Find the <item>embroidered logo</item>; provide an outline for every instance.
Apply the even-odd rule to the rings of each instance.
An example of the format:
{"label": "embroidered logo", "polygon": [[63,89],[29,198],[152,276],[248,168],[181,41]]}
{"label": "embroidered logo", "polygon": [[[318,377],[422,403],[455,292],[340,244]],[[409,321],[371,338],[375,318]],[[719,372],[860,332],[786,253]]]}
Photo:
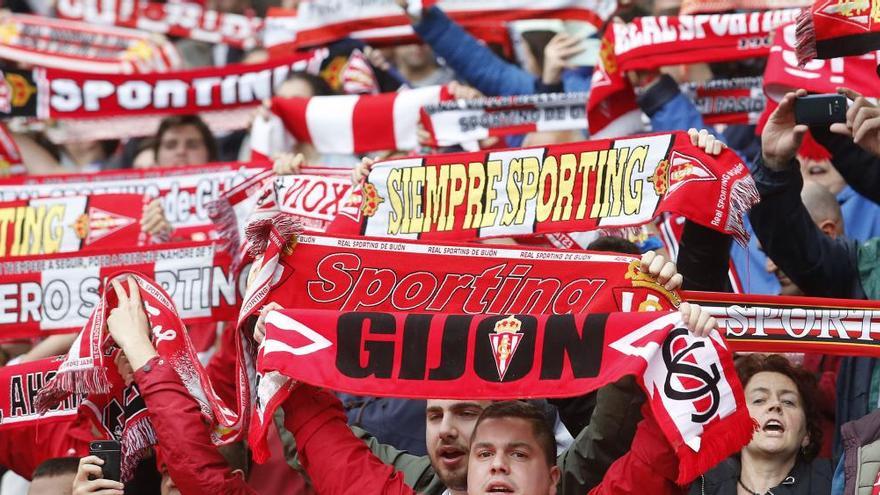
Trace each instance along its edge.
{"label": "embroidered logo", "polygon": [[493,332],[489,334],[489,338],[499,377],[502,382],[515,353],[524,335],[520,332],[522,323],[512,315],[497,322]]}

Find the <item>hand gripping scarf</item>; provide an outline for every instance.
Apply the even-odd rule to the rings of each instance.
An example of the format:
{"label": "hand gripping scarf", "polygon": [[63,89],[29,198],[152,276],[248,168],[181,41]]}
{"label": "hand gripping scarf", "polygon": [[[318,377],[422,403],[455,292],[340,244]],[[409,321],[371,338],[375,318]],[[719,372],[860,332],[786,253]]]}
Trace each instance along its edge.
{"label": "hand gripping scarf", "polygon": [[459,314],[423,314],[373,311],[343,312],[299,309],[268,313],[266,338],[259,351],[258,367],[261,372],[278,372],[293,380],[356,394],[417,398],[484,399],[504,400],[539,397],[565,397],[585,394],[627,375],[634,375],[647,394],[652,413],[680,460],[677,483],[686,484],[746,444],[752,435],[751,421],[727,346],[716,332],[705,338],[692,337],[677,314],[600,313],[555,315],[539,314],[471,315]]}
{"label": "hand gripping scarf", "polygon": [[748,239],[742,225],[742,217],[757,200],[754,184],[745,166],[732,151],[727,150],[718,156],[710,156],[691,144],[687,134],[679,132],[547,146],[536,148],[439,155],[391,160],[374,165],[361,191],[361,205],[357,216],[340,215],[330,228],[330,232],[428,240],[469,240],[479,238],[521,236],[545,233],[573,232],[642,225],[664,211],[677,212],[702,225],[732,235],[741,243]]}
{"label": "hand gripping scarf", "polygon": [[587,130],[586,107],[588,93],[554,93],[505,97],[495,97],[448,101],[422,108],[420,118],[423,127],[431,134],[431,146],[446,146],[477,141],[492,136],[504,136],[538,131]]}
{"label": "hand gripping scarf", "polygon": [[797,47],[796,51],[799,64],[803,65],[815,58],[826,59],[863,54],[880,49],[880,0],[816,0],[810,8],[803,11],[797,20]]}
{"label": "hand gripping scarf", "polygon": [[[136,279],[158,355],[171,363],[191,395],[198,402],[206,421],[211,427],[211,437],[215,444],[219,445],[239,440],[247,430],[251,396],[251,379],[249,370],[253,369],[249,340],[243,337],[237,341],[235,378],[236,382],[236,404],[227,406],[214,391],[204,368],[200,363],[184,326],[170,297],[157,283],[135,272],[120,272],[110,278],[130,276]],[[104,291],[100,300],[54,377],[39,392],[35,401],[38,412],[48,411],[73,394],[101,395],[119,393],[112,388],[108,379],[108,368],[115,367],[107,356],[114,346],[112,339],[105,333],[106,321],[111,309],[118,303],[114,291]],[[129,474],[137,461],[137,453],[155,443],[155,436],[145,411],[141,411],[138,418],[125,424],[122,433],[123,470]]]}

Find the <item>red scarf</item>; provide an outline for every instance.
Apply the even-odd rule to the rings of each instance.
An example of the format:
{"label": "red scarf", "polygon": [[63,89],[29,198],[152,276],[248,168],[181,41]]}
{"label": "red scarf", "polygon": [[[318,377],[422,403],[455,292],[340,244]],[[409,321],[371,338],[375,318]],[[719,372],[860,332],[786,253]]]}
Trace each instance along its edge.
{"label": "red scarf", "polygon": [[[110,277],[131,275],[137,280],[158,355],[170,362],[193,397],[199,404],[206,421],[211,427],[211,439],[218,445],[239,440],[246,431],[250,411],[251,381],[245,356],[251,352],[249,341],[243,337],[237,342],[235,375],[237,404],[233,407],[226,406],[214,391],[207,374],[199,361],[182,321],[174,307],[180,307],[156,282],[135,272],[117,272]],[[107,315],[117,302],[115,292],[105,291],[54,377],[40,390],[35,402],[38,411],[45,412],[75,394],[114,395],[124,399],[118,387],[113,388],[108,376],[108,368],[116,368],[108,359],[114,345],[112,339],[105,332]],[[128,478],[137,462],[139,452],[156,442],[145,408],[140,408],[134,416],[128,415],[121,434],[123,449],[123,479]]]}
{"label": "red scarf", "polygon": [[418,146],[416,130],[421,106],[435,104],[448,97],[445,87],[431,86],[423,88],[373,95],[363,95],[321,96],[309,98],[272,98],[272,111],[280,117],[285,127],[298,141],[312,143],[319,153],[353,154],[384,150],[411,150]]}
{"label": "red scarf", "polygon": [[691,144],[688,135],[680,133],[633,136],[625,139],[582,142],[537,148],[440,155],[392,160],[374,165],[361,192],[361,206],[357,216],[340,215],[329,231],[349,234],[360,233],[368,236],[458,240],[493,237],[527,236],[543,233],[572,232],[642,225],[664,211],[677,212],[700,224],[734,236],[739,242],[746,242],[747,235],[742,226],[742,217],[757,200],[754,184],[744,164],[729,150],[713,158]]}
{"label": "red scarf", "polygon": [[[208,205],[219,198],[221,194],[249,178],[266,170],[268,163],[216,163],[207,165],[131,170],[116,170],[93,173],[18,177],[0,181],[0,200],[6,201],[63,196],[120,193],[135,194],[151,199],[161,197],[166,218],[176,229],[172,237],[197,240],[203,240],[213,236],[214,225],[209,217]],[[115,211],[134,211],[130,210],[110,210]],[[134,208],[130,205],[123,208]]]}
{"label": "red scarf", "polygon": [[613,32],[616,60],[624,72],[639,69],[650,69],[670,65],[738,60],[748,58],[766,56],[770,48],[770,35],[776,27],[794,20],[800,10],[790,9],[762,12],[684,16],[638,17],[628,24],[612,23],[609,27]]}
{"label": "red scarf", "polygon": [[180,66],[179,57],[173,45],[167,40],[156,40],[147,34],[134,30],[111,27],[100,27],[89,24],[20,14],[8,14],[0,22],[0,28],[7,34],[0,42],[0,58],[29,65],[104,74],[126,74],[136,72],[164,72]]}
{"label": "red scarf", "polygon": [[69,196],[0,202],[0,258],[100,249],[121,248],[144,245],[150,241],[150,236],[141,232],[140,223],[144,202],[144,196],[133,194],[96,194],[88,196]]}
{"label": "red scarf", "polygon": [[46,423],[54,421],[69,420],[77,415],[78,408],[82,401],[81,397],[74,395],[69,396],[66,401],[42,415],[37,412],[34,402],[35,397],[40,389],[55,376],[58,368],[64,360],[62,355],[51,358],[13,365],[6,365],[0,368],[0,423],[0,430],[19,427],[24,424],[36,422]]}
{"label": "red scarf", "polygon": [[[729,352],[720,336],[696,339],[683,327],[678,314],[597,313],[568,315],[524,314],[491,316],[480,315],[343,312],[298,309],[268,314],[266,339],[260,348],[258,367],[260,372],[278,372],[297,381],[357,394],[415,398],[486,399],[504,400],[533,397],[565,397],[582,395],[630,374],[635,376],[647,395],[653,414],[680,460],[677,483],[686,484],[746,444],[752,435],[751,422]],[[381,342],[371,339],[377,333],[384,334]]]}
{"label": "red scarf", "polygon": [[504,136],[539,131],[586,130],[587,124],[585,111],[588,93],[562,93],[558,94],[542,94],[506,97],[492,97],[469,100],[456,100],[423,107],[420,116],[420,120],[424,128],[431,134],[432,146],[449,146],[465,143],[472,143],[490,136]]}
{"label": "red scarf", "polygon": [[681,3],[680,14],[716,13],[737,10],[764,10],[797,7],[805,7],[811,5],[811,0],[683,0]]}
{"label": "red scarf", "polygon": [[642,118],[642,113],[636,102],[634,91],[627,77],[625,77],[614,51],[614,29],[606,29],[602,40],[599,61],[592,75],[591,88],[587,105],[588,126],[591,139],[601,139],[619,137],[644,132],[645,128]]}
{"label": "red scarf", "polygon": [[[303,2],[299,4],[295,21],[296,38],[295,43],[298,48],[325,44],[342,39],[356,32],[395,27],[409,27],[410,20],[397,5],[387,2],[366,4],[355,0],[343,0],[332,3]],[[412,9],[418,9],[417,5],[427,8],[435,4],[454,20],[465,24],[496,23],[520,19],[547,17],[588,21],[598,27],[610,18],[616,7],[616,3],[599,0],[568,0],[564,1],[544,0],[514,0],[500,1],[458,0],[446,2],[442,0],[429,0],[410,5]]]}
{"label": "red scarf", "polygon": [[242,291],[235,276],[229,267],[231,260],[228,254],[209,242],[196,243],[179,243],[138,248],[95,250],[79,253],[66,253],[10,258],[0,263],[0,290],[4,295],[5,305],[1,313],[0,338],[29,338],[54,333],[67,333],[78,330],[85,324],[91,310],[100,303],[100,292],[107,276],[120,271],[136,270],[158,281],[171,295],[181,317],[188,324],[209,323],[234,320]]}
{"label": "red scarf", "polygon": [[59,18],[81,20],[91,24],[129,27],[144,31],[210,43],[222,43],[247,50],[251,49],[261,44],[260,38],[264,20],[256,17],[209,10],[199,3],[189,2],[160,3],[125,0],[114,2],[113,8],[106,8],[106,3],[95,0],[60,0],[55,7]]}
{"label": "red scarf", "polygon": [[690,83],[683,85],[683,90],[693,100],[697,110],[701,113],[706,124],[756,124],[766,106],[766,97],[763,90],[763,79],[759,77],[744,77],[740,78],[712,80],[706,83]]}
{"label": "red scarf", "polygon": [[880,0],[849,1],[827,0],[816,0],[811,7],[803,12],[797,21],[797,55],[799,64],[803,65],[814,58],[825,59],[864,54],[880,49]]}
{"label": "red scarf", "polygon": [[[18,105],[12,104],[12,115],[22,115],[25,107],[40,119],[90,119],[120,116],[127,117],[149,115],[189,114],[209,110],[229,110],[242,107],[259,105],[263,99],[270,98],[292,71],[305,70],[313,54],[303,53],[258,64],[235,64],[222,67],[137,75],[122,75],[74,72],[57,69],[36,69],[24,79],[25,92]],[[66,67],[76,67],[69,63]]]}

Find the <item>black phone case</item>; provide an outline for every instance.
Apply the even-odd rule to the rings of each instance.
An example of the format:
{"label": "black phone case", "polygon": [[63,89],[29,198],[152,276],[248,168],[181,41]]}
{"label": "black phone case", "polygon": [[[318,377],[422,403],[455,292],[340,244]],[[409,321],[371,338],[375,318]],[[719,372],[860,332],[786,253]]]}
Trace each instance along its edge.
{"label": "black phone case", "polygon": [[846,122],[847,103],[845,96],[835,95],[812,95],[805,97],[799,98],[795,100],[795,119],[797,124],[814,125],[824,125],[834,123],[841,123]]}
{"label": "black phone case", "polygon": [[114,442],[103,442],[99,441],[90,444],[90,454],[99,457],[104,461],[104,465],[101,466],[103,478],[117,481],[121,481],[121,451],[118,443]]}

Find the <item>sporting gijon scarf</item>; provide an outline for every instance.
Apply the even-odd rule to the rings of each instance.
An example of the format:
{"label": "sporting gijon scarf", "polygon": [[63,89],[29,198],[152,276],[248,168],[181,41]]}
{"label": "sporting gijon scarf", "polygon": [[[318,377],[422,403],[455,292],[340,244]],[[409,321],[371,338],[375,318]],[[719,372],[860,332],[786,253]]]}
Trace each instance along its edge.
{"label": "sporting gijon scarf", "polygon": [[361,205],[357,215],[340,215],[330,228],[330,232],[428,240],[465,240],[494,237],[529,236],[534,234],[584,231],[640,225],[667,211],[679,213],[702,225],[732,235],[740,242],[747,241],[741,218],[758,199],[754,184],[746,167],[732,151],[726,150],[717,156],[709,156],[692,144],[686,132],[634,136],[613,140],[599,140],[523,149],[498,150],[397,159],[375,164],[361,190]]}
{"label": "sporting gijon scarf", "polygon": [[95,26],[90,24],[21,14],[7,14],[0,21],[0,27],[4,34],[0,42],[0,58],[24,64],[102,74],[126,74],[140,72],[165,72],[180,66],[180,59],[173,45],[166,40],[157,40],[142,32],[123,28]]}
{"label": "sporting gijon scarf", "polygon": [[0,430],[18,427],[35,422],[47,423],[54,421],[69,420],[77,415],[78,408],[82,401],[80,396],[72,395],[63,403],[59,403],[55,408],[42,414],[38,413],[34,403],[34,399],[40,389],[55,376],[58,368],[64,360],[63,355],[50,358],[12,365],[4,365],[0,370],[0,406]]}
{"label": "sporting gijon scarf", "polygon": [[0,203],[0,258],[23,256],[108,248],[121,248],[141,246],[149,242],[151,236],[141,232],[140,222],[144,205],[144,196],[135,194],[96,194],[87,196],[72,196],[36,198]]}
{"label": "sporting gijon scarf", "polygon": [[729,79],[719,79],[701,83],[689,83],[682,85],[683,92],[693,100],[698,111],[703,115],[703,119],[706,124],[756,124],[766,106],[766,97],[763,90],[763,79],[759,77],[744,77]]}
{"label": "sporting gijon scarf", "polygon": [[166,218],[175,229],[174,237],[198,240],[213,237],[214,225],[209,216],[208,205],[219,198],[222,193],[267,169],[269,162],[254,163],[220,163],[192,166],[147,169],[141,170],[117,170],[92,173],[17,177],[0,181],[0,200],[5,201],[63,196],[106,194],[135,194],[149,198],[161,198]]}
{"label": "sporting gijon scarf", "polygon": [[[375,2],[367,3],[350,0],[333,1],[319,0],[299,3],[295,20],[296,46],[305,47],[325,44],[344,38],[357,31],[369,31],[393,27],[408,27],[411,21],[394,2]],[[415,10],[436,5],[454,20],[467,24],[478,24],[482,22],[497,22],[531,18],[549,17],[588,21],[600,28],[616,10],[616,2],[605,0],[458,0],[451,1],[429,0],[410,5]]]}
{"label": "sporting gijon scarf", "polygon": [[652,413],[679,459],[677,484],[686,484],[746,444],[752,435],[751,421],[728,348],[717,333],[705,338],[692,337],[677,314],[598,313],[567,315],[526,314],[496,315],[420,314],[392,312],[342,312],[297,309],[271,312],[266,319],[267,335],[259,350],[258,369],[262,372],[278,372],[294,380],[350,393],[396,397],[501,400],[541,397],[580,396],[632,374],[646,393]]}
{"label": "sporting gijon scarf", "polygon": [[435,104],[449,97],[447,90],[439,85],[421,88],[373,95],[349,95],[283,98],[278,97],[272,98],[272,112],[279,117],[287,130],[297,141],[311,143],[321,153],[353,154],[384,150],[411,150],[418,146],[416,130],[421,106]]}
{"label": "sporting gijon scarf", "polygon": [[120,75],[83,72],[55,69],[35,69],[29,72],[18,72],[23,79],[22,88],[13,94],[10,116],[34,116],[41,119],[89,119],[122,116],[189,114],[210,110],[230,110],[235,108],[259,105],[263,99],[270,98],[292,71],[305,70],[313,56],[312,52],[287,56],[258,64],[234,64],[225,66],[159,73]]}
{"label": "sporting gijon scarf", "polygon": [[491,136],[503,136],[540,131],[587,130],[586,109],[588,93],[552,93],[531,95],[481,98],[469,100],[453,100],[423,107],[421,111],[420,120],[424,128],[431,134],[431,146],[449,146],[465,143],[472,143]]}
{"label": "sporting gijon scarf", "polygon": [[794,20],[800,11],[796,9],[744,13],[684,15],[680,16],[638,17],[631,22],[623,24],[613,23],[608,26],[612,30],[616,60],[623,72],[639,69],[650,69],[664,66],[705,62],[719,62],[766,56],[770,48],[770,34],[779,26]]}
{"label": "sporting gijon scarf", "polygon": [[[219,445],[239,440],[246,431],[250,411],[252,364],[249,357],[252,352],[248,338],[237,339],[235,375],[236,404],[227,407],[216,393],[204,368],[200,363],[181,319],[176,310],[177,305],[159,284],[138,272],[115,272],[112,277],[121,276],[126,289],[125,277],[132,277],[136,280],[158,355],[172,365],[192,397],[199,405],[205,421],[210,426],[212,442]],[[38,412],[45,412],[75,394],[106,395],[122,395],[118,387],[112,388],[107,369],[116,367],[108,357],[115,344],[105,331],[107,318],[117,301],[115,292],[105,290],[54,377],[39,392],[35,401]],[[138,459],[137,454],[155,442],[155,435],[149,422],[146,409],[141,409],[129,418],[122,431],[122,454],[123,480],[132,471]]]}
{"label": "sporting gijon scarf", "polygon": [[591,87],[587,105],[587,112],[589,132],[592,139],[599,139],[619,137],[645,132],[642,112],[637,104],[633,88],[628,78],[624,74],[615,54],[614,33],[613,29],[606,29],[601,44],[599,61],[592,74]]}
{"label": "sporting gijon scarf", "polygon": [[100,302],[100,294],[108,276],[120,271],[136,270],[156,280],[167,291],[177,307],[181,318],[188,324],[209,323],[234,320],[243,292],[244,280],[237,279],[230,268],[230,256],[209,241],[197,243],[176,243],[137,248],[133,247],[10,258],[5,258],[0,264],[0,288],[5,302],[0,314],[0,340],[43,336],[52,333],[69,333],[82,328],[90,313]]}
{"label": "sporting gijon scarf", "polygon": [[56,5],[56,14],[61,18],[85,21],[91,24],[128,27],[144,31],[210,43],[221,43],[248,50],[260,45],[263,22],[261,18],[206,9],[202,4],[193,2],[156,3],[133,0],[108,1],[104,0],[60,0]]}
{"label": "sporting gijon scarf", "polygon": [[796,51],[799,64],[803,65],[815,58],[826,59],[870,53],[880,48],[880,0],[843,1],[839,0],[815,0],[810,8],[804,10],[797,20],[797,46]]}

